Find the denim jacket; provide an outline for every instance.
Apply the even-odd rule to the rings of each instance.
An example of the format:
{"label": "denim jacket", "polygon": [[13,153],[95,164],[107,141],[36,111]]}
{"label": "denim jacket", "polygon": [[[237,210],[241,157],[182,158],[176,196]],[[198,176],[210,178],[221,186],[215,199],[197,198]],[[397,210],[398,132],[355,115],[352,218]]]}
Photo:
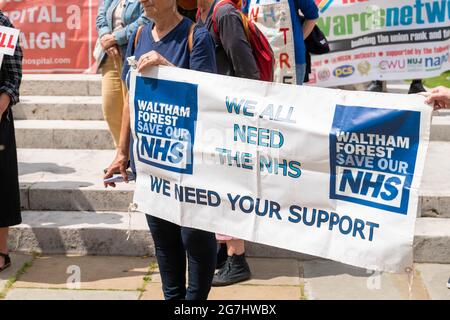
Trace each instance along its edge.
{"label": "denim jacket", "polygon": [[[125,7],[122,14],[122,20],[124,24],[124,28],[114,33],[113,34],[121,50],[122,56],[125,54],[129,38],[138,27],[139,25],[146,24],[150,22],[148,18],[144,16],[144,12],[139,0],[125,0]],[[112,33],[113,28],[112,24],[114,11],[120,2],[120,0],[105,0],[99,4],[98,13],[96,20],[96,27],[99,39],[106,34]],[[103,62],[106,55],[103,51],[100,61]]]}

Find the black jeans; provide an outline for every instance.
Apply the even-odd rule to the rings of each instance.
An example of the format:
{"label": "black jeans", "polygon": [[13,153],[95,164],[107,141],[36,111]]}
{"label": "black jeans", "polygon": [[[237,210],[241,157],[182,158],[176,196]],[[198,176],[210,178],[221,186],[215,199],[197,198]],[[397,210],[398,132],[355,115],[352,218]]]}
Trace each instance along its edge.
{"label": "black jeans", "polygon": [[[191,300],[207,300],[215,270],[216,262],[217,245],[214,233],[185,227],[181,227],[173,223],[146,214],[148,224],[154,241],[156,254],[162,281],[164,296],[166,300],[178,300],[182,299]],[[186,252],[188,260],[188,286],[186,290]]]}

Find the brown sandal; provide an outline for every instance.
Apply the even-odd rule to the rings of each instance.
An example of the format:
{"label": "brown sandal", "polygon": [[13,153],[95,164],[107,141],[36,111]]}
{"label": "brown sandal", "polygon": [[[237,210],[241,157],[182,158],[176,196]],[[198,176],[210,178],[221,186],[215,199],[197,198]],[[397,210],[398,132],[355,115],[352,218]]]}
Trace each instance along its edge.
{"label": "brown sandal", "polygon": [[11,266],[11,260],[9,255],[8,254],[0,253],[0,257],[3,257],[4,259],[4,264],[1,268],[0,266],[0,272],[4,271],[6,269]]}

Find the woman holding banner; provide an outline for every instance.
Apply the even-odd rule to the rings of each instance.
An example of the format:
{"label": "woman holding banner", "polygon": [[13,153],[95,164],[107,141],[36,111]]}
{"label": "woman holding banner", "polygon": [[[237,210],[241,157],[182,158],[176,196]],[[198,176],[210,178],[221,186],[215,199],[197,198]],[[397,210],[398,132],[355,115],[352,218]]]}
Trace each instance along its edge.
{"label": "woman holding banner", "polygon": [[100,55],[96,57],[98,68],[102,70],[102,105],[104,117],[108,125],[116,147],[119,142],[122,118],[123,100],[126,94],[126,88],[121,79],[121,75],[123,64],[123,59],[131,34],[141,25],[150,22],[143,14],[143,10],[139,1],[123,0],[105,0],[99,6],[96,26],[102,50],[100,51]]}
{"label": "woman holding banner", "polygon": [[[189,19],[181,15],[177,10],[177,0],[139,0],[144,8],[146,16],[153,21],[149,24],[140,28],[131,37],[127,50],[126,57],[134,56],[137,61],[138,72],[150,67],[159,65],[174,66],[194,70],[212,73],[216,73],[216,63],[213,42],[207,30],[197,26]],[[216,263],[216,246],[215,235],[209,232],[181,226],[175,224],[147,214],[147,220],[155,245],[156,255],[160,271],[165,299],[176,299],[199,300],[207,299],[210,289]],[[129,156],[130,136],[130,121],[129,106],[127,97],[124,108],[121,136],[116,158],[108,169],[104,179],[111,177],[115,171],[120,171],[125,181],[127,181],[126,168]],[[126,80],[130,67],[128,63],[124,66],[122,80]],[[186,255],[188,259],[188,286],[186,289]],[[114,183],[104,184],[114,187]]]}
{"label": "woman holding banner", "polygon": [[[19,88],[22,76],[22,61],[23,55],[18,43],[13,56],[5,55],[1,61],[0,84],[0,201],[1,205],[0,214],[0,272],[11,266],[11,260],[8,254],[8,248],[7,243],[9,228],[11,226],[21,224],[20,195],[18,177],[18,172],[17,155],[13,117],[11,107],[19,101]],[[7,17],[0,10],[0,25],[6,27],[13,28],[13,26]]]}

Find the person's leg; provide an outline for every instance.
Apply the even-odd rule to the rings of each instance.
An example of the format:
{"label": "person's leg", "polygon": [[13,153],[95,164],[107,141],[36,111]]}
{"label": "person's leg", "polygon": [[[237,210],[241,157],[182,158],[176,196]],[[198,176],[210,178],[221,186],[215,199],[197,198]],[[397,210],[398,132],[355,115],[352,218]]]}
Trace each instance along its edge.
{"label": "person's leg", "polygon": [[[0,228],[0,253],[7,254],[8,254],[8,247],[7,243],[8,235],[9,228],[5,227],[7,228]],[[4,265],[4,258],[0,256],[0,267],[1,269]]]}
{"label": "person's leg", "polygon": [[227,245],[227,249],[228,256],[237,255],[241,255],[245,253],[245,244],[244,240],[238,239],[234,239],[226,241]]}
{"label": "person's leg", "polygon": [[424,86],[423,87],[422,79],[414,79],[411,84],[409,89],[408,94],[414,94],[422,92],[426,92],[426,90]]}
{"label": "person's leg", "polygon": [[366,91],[377,92],[384,92],[385,90],[385,83],[384,81],[374,80],[376,81],[372,81],[367,88]]}
{"label": "person's leg", "polygon": [[183,226],[181,232],[184,246],[186,249],[188,257],[188,286],[186,296],[186,300],[206,300],[209,293],[216,265],[216,255],[217,242],[214,234],[210,232],[184,227]]}
{"label": "person's leg", "polygon": [[217,252],[217,256],[216,269],[221,269],[225,264],[227,260],[228,256],[227,251],[228,251],[226,241],[218,241]]}
{"label": "person's leg", "polygon": [[251,278],[251,272],[248,264],[245,257],[245,244],[244,240],[234,238],[226,241],[228,250],[228,256],[227,260],[225,264],[214,276],[212,286],[224,286],[234,284],[240,282],[245,281]]}
{"label": "person's leg", "polygon": [[296,66],[296,71],[297,85],[303,85],[306,73],[306,64],[301,64]]}
{"label": "person's leg", "polygon": [[115,144],[117,146],[119,142],[120,136],[121,125],[123,106],[124,89],[122,80],[121,79],[121,69],[122,63],[120,58],[114,59],[108,56],[102,66],[102,106],[104,117],[107,123]]}
{"label": "person's leg", "polygon": [[166,300],[180,300],[185,299],[186,291],[186,279],[185,275],[186,269],[186,256],[181,237],[181,228],[177,225],[161,219],[148,215],[146,215],[148,223],[155,246],[155,252],[160,272],[163,288],[164,296]]}

